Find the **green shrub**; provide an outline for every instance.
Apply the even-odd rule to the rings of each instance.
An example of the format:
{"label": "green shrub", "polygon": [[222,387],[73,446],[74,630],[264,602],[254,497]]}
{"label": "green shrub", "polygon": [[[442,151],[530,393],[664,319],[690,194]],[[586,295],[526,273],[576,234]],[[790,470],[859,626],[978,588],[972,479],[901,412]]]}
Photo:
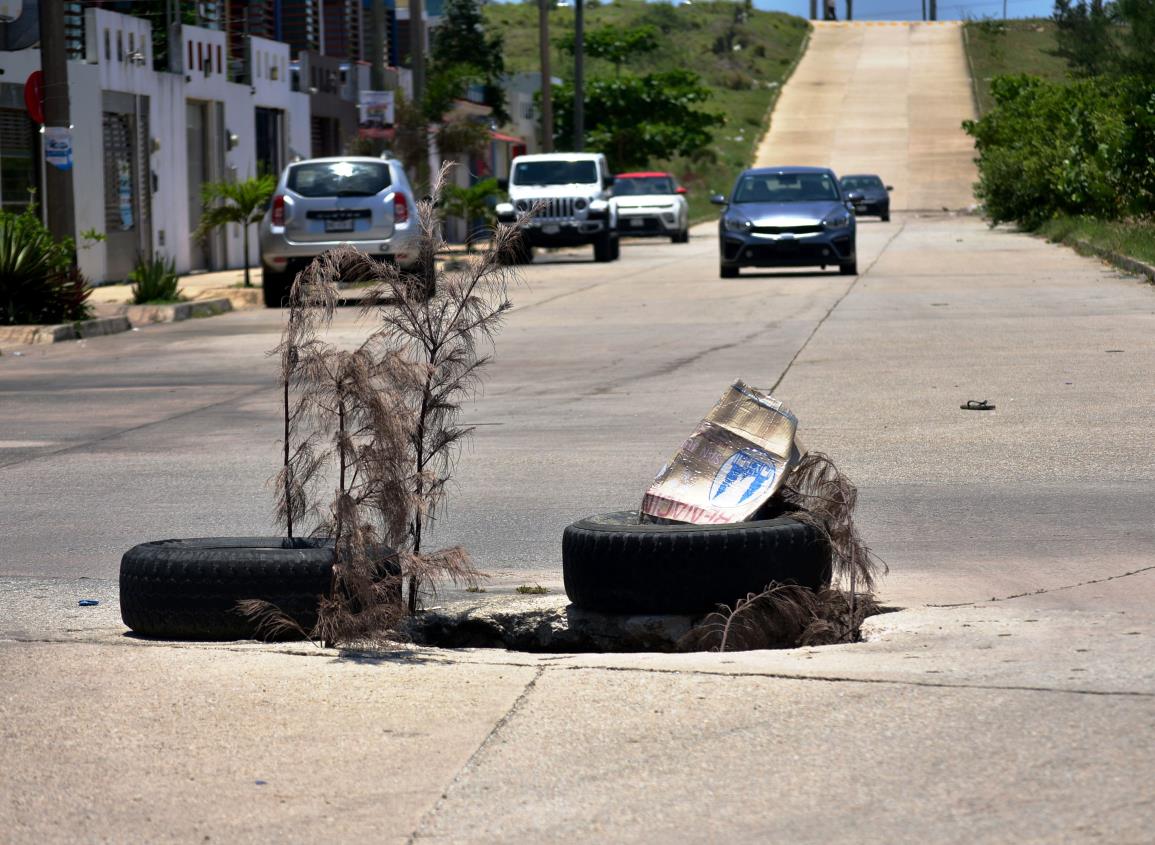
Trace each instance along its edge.
{"label": "green shrub", "polygon": [[133,304],[161,304],[181,301],[181,296],[178,290],[179,278],[175,270],[175,261],[171,259],[167,260],[161,255],[156,255],[150,260],[139,259],[129,278],[132,283]]}
{"label": "green shrub", "polygon": [[979,180],[975,189],[993,223],[1014,221],[1032,229],[1059,215],[1087,215],[1108,220],[1155,213],[1155,164],[1151,152],[1155,138],[1155,86],[1136,79],[1093,78],[1067,83],[1051,83],[1032,76],[997,76],[990,85],[995,107],[978,121],[966,121],[963,128],[974,137],[978,154]]}
{"label": "green shrub", "polygon": [[57,242],[36,215],[32,207],[19,214],[0,212],[0,324],[49,324],[86,319],[90,314],[86,301],[90,292],[87,282],[75,267],[72,259],[73,245],[71,241]]}

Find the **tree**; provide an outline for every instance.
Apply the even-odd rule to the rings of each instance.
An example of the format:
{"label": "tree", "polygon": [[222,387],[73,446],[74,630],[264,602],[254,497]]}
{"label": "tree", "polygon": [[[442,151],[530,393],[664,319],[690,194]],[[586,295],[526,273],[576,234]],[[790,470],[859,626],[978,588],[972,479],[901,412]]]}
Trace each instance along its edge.
{"label": "tree", "polygon": [[199,224],[193,236],[203,240],[212,230],[231,224],[241,225],[243,240],[244,286],[251,287],[249,263],[249,229],[252,224],[259,222],[264,213],[265,207],[276,186],[276,178],[269,174],[240,181],[205,184],[202,189],[202,198],[205,208]]}
{"label": "tree", "polygon": [[[623,65],[633,59],[656,51],[658,47],[658,31],[656,27],[647,24],[626,29],[610,26],[604,26],[586,33],[584,37],[584,52],[588,57],[606,60],[614,65],[616,75],[620,75]],[[558,40],[558,47],[573,55],[575,48],[575,35],[571,32]]]}
{"label": "tree", "polygon": [[1111,8],[1101,0],[1056,0],[1052,17],[1056,26],[1057,54],[1064,58],[1075,75],[1086,77],[1100,75],[1108,69],[1115,59],[1115,49],[1112,38],[1113,17]]}
{"label": "tree", "polygon": [[[487,178],[465,188],[447,184],[443,190],[443,208],[446,214],[464,219],[468,228],[479,219],[484,221],[486,228],[492,226],[496,219],[490,200],[498,193],[497,181],[493,178]],[[470,228],[466,237],[467,252],[472,252],[474,240],[477,233],[475,229]]]}
{"label": "tree", "polygon": [[[478,0],[446,0],[442,20],[434,32],[432,43],[432,65],[429,82],[431,88],[438,83],[437,78],[442,77],[454,90],[453,97],[461,97],[472,83],[482,87],[482,101],[492,109],[494,118],[501,123],[509,121],[501,80],[505,74],[503,37],[499,34],[486,32]],[[440,119],[440,111],[435,119]]]}
{"label": "tree", "polygon": [[1155,0],[1117,0],[1113,7],[1124,26],[1123,40],[1127,48],[1121,59],[1123,69],[1150,82],[1155,80]]}
{"label": "tree", "polygon": [[[586,86],[585,103],[587,145],[591,148],[603,150],[616,170],[646,165],[656,159],[665,159],[677,155],[690,156],[707,147],[713,140],[712,128],[724,124],[724,118],[720,115],[695,109],[696,105],[710,100],[710,90],[703,85],[698,75],[688,70],[679,69],[640,76],[627,74],[611,78],[592,79]],[[558,92],[557,116],[555,138],[572,137],[573,103],[573,83],[565,83]]]}

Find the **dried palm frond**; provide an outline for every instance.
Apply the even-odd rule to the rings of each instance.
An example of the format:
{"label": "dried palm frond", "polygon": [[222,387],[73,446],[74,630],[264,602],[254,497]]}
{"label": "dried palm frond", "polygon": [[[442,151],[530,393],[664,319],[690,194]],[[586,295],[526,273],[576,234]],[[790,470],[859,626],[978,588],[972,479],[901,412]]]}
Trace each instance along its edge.
{"label": "dried palm frond", "polygon": [[822,532],[830,543],[833,555],[833,571],[835,583],[844,577],[848,580],[851,598],[860,590],[869,594],[874,592],[878,576],[887,572],[887,567],[863,541],[854,521],[854,511],[857,504],[857,489],[828,456],[820,452],[808,452],[784,481],[779,495],[793,518],[814,526]]}
{"label": "dried palm frond", "polygon": [[750,594],[731,606],[724,606],[706,616],[683,637],[678,646],[685,651],[727,651],[788,648],[856,642],[863,619],[878,612],[878,605],[869,597],[859,596],[853,603],[849,594],[840,590],[828,588],[817,591],[791,584],[771,584],[763,592]]}

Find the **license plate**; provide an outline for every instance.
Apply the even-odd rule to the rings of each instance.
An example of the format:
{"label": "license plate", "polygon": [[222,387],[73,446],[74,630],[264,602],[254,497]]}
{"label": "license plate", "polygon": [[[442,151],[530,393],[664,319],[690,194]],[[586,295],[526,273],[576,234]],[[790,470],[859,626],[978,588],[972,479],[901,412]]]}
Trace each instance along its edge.
{"label": "license plate", "polygon": [[542,227],[542,232],[547,235],[552,235],[560,233],[560,224],[544,224]]}
{"label": "license plate", "polygon": [[354,219],[347,219],[345,220],[325,220],[325,232],[350,232],[354,231]]}
{"label": "license plate", "polygon": [[856,205],[855,208],[856,213],[864,213],[868,210],[866,205]]}
{"label": "license plate", "polygon": [[630,220],[631,227],[639,228],[643,226],[645,220],[639,219],[634,219]]}

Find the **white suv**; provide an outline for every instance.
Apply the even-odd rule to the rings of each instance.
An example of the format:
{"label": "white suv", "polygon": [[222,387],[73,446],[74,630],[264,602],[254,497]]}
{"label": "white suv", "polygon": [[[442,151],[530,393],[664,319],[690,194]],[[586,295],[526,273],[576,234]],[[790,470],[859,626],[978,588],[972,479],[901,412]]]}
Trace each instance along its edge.
{"label": "white suv", "polygon": [[554,247],[593,244],[595,261],[604,262],[615,260],[619,254],[616,205],[610,200],[613,181],[604,154],[556,153],[519,156],[511,163],[510,178],[499,183],[510,194],[510,202],[499,203],[495,209],[500,223],[512,223],[522,216],[536,209],[521,234],[518,244],[505,259],[508,263],[527,263],[532,260],[533,246]]}
{"label": "white suv", "polygon": [[261,223],[259,233],[265,305],[278,308],[284,303],[295,275],[319,254],[345,243],[381,259],[393,261],[410,270],[419,264],[418,231],[414,196],[401,164],[398,160],[348,156],[302,160],[288,165],[280,177],[269,208]]}
{"label": "white suv", "polygon": [[688,205],[685,196],[686,188],[676,185],[674,178],[668,172],[646,171],[616,174],[613,191],[618,212],[618,225],[621,236],[668,236],[673,243],[687,243],[689,239]]}

